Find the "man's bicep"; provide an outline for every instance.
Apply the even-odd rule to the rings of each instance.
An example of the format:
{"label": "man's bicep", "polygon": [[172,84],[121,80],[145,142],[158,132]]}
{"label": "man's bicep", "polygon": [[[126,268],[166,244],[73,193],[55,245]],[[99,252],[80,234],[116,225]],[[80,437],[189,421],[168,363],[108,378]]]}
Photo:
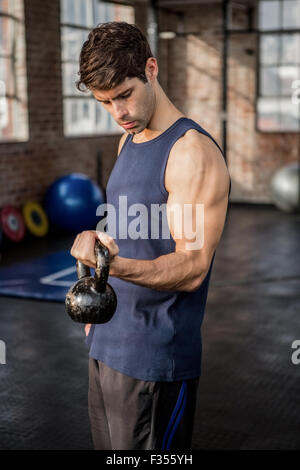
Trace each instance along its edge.
{"label": "man's bicep", "polygon": [[228,203],[229,174],[227,168],[214,153],[215,149],[205,156],[199,156],[199,149],[193,147],[185,159],[186,165],[174,179],[169,180],[169,195],[167,203],[167,213],[170,232],[176,243],[176,251],[190,252],[193,257],[198,257],[202,267],[208,268],[212,257],[221,237],[225,222]]}
{"label": "man's bicep", "polygon": [[209,267],[212,257],[220,241],[223,231],[226,218],[228,203],[228,197],[226,192],[224,192],[224,195],[220,198],[216,196],[216,197],[206,204],[204,204],[204,212],[203,235],[203,245],[201,249],[204,262],[207,268]]}

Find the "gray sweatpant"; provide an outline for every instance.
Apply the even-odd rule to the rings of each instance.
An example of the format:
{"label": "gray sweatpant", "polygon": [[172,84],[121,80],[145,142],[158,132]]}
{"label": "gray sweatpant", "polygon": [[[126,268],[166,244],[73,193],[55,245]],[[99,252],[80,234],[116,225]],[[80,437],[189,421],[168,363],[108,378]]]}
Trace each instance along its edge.
{"label": "gray sweatpant", "polygon": [[164,382],[143,381],[130,377],[110,368],[103,363],[90,357],[89,362],[89,379],[88,402],[92,436],[95,450],[190,450],[191,446],[198,387],[199,377],[182,381]]}

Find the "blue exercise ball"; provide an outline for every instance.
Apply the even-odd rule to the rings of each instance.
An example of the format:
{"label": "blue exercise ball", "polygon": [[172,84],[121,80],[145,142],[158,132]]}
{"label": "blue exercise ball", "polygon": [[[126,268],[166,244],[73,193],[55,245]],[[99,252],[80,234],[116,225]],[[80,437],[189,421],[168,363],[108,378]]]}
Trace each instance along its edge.
{"label": "blue exercise ball", "polygon": [[78,173],[73,173],[62,177],[55,181],[48,189],[45,195],[44,206],[51,223],[66,231],[74,233],[86,230],[95,230],[98,222],[102,219],[96,213],[97,208],[100,204],[105,203],[105,198],[103,190],[92,180],[84,174]]}

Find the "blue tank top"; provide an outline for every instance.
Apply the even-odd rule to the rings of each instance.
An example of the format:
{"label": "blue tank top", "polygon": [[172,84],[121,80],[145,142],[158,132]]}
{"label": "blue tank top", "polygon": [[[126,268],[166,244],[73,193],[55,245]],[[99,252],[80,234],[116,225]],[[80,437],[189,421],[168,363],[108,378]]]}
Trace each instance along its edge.
{"label": "blue tank top", "polygon": [[[200,287],[195,292],[169,291],[162,291],[142,286],[110,276],[107,281],[115,290],[118,302],[117,309],[112,319],[106,324],[92,325],[86,340],[90,356],[103,362],[108,366],[134,378],[153,381],[174,381],[192,378],[201,375],[201,326],[204,314],[210,277],[215,254],[214,253],[209,270]],[[175,251],[175,242],[169,232],[169,238],[163,236],[160,230],[158,238],[151,238],[151,204],[166,204],[168,196],[164,183],[165,170],[170,150],[176,141],[190,129],[195,129],[211,138],[222,152],[215,140],[195,121],[182,116],[165,131],[157,137],[146,142],[136,144],[132,140],[132,135],[128,135],[111,173],[106,189],[107,203],[112,204],[116,211],[117,221],[115,234],[108,228],[108,232],[115,240],[119,247],[119,257],[150,260]],[[119,214],[120,195],[130,208],[134,204],[142,204],[147,207],[149,219],[148,232],[141,230],[141,236],[135,239],[128,237],[124,231],[137,216],[138,212],[131,216],[129,211],[124,217],[124,209]],[[166,222],[166,214],[162,212],[160,222]]]}

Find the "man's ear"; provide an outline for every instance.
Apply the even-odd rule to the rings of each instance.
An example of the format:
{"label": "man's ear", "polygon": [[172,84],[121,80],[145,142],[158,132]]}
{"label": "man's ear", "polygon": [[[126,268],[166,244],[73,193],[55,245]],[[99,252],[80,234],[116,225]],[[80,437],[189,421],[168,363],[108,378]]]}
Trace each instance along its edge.
{"label": "man's ear", "polygon": [[149,57],[147,60],[145,68],[145,74],[148,80],[148,81],[152,82],[157,78],[158,72],[158,67],[157,60],[153,57]]}

